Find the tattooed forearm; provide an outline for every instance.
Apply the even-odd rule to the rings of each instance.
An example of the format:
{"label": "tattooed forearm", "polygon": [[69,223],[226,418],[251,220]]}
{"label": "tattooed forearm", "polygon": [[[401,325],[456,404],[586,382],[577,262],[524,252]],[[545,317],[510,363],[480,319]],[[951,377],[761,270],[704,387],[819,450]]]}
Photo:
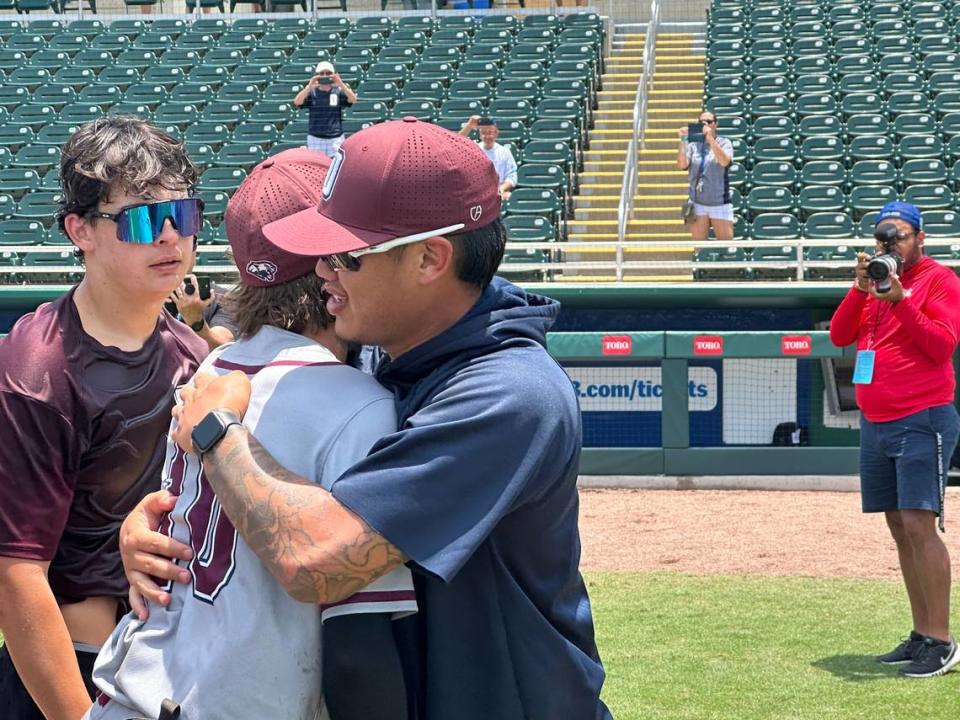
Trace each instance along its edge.
{"label": "tattooed forearm", "polygon": [[291,596],[303,602],[330,603],[348,597],[405,561],[403,554],[356,515],[336,501],[326,490],[283,468],[244,428],[234,426],[204,461],[205,473],[231,522],[250,547]]}

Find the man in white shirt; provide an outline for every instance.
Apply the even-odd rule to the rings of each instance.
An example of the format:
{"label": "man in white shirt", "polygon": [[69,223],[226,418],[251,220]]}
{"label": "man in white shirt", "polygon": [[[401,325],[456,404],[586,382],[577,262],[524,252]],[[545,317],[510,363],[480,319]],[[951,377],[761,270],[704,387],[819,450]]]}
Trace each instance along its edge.
{"label": "man in white shirt", "polygon": [[469,137],[472,130],[477,129],[481,139],[479,144],[484,153],[492,162],[496,170],[499,183],[499,191],[502,201],[506,201],[517,184],[517,163],[509,149],[496,142],[499,135],[499,130],[495,119],[491,117],[483,117],[473,114],[460,130],[461,135]]}

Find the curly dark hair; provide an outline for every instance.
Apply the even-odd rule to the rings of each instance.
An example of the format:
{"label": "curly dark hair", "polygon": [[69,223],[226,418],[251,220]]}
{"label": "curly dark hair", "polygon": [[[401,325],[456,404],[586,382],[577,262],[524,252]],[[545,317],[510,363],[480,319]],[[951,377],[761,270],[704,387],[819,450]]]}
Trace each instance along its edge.
{"label": "curly dark hair", "polygon": [[332,326],[334,319],[326,310],[326,296],[323,292],[323,279],[311,273],[282,284],[268,287],[254,287],[240,283],[223,298],[225,309],[232,315],[241,337],[250,337],[267,324],[301,334],[308,329],[322,330]]}

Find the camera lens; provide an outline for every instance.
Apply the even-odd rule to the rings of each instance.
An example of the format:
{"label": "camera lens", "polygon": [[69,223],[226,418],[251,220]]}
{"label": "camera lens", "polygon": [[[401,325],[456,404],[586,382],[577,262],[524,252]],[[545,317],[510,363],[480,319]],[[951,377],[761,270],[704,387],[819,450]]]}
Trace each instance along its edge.
{"label": "camera lens", "polygon": [[188,281],[184,281],[184,292],[188,295],[193,295],[196,291],[195,285]]}
{"label": "camera lens", "polygon": [[868,276],[873,280],[879,282],[886,280],[891,273],[896,273],[899,269],[901,263],[900,256],[892,253],[878,256],[873,258],[868,262],[867,269]]}

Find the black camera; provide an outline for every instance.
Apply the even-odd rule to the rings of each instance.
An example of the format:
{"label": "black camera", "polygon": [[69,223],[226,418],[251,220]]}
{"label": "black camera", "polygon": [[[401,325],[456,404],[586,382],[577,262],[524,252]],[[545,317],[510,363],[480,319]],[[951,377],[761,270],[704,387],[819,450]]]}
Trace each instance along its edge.
{"label": "black camera", "polygon": [[878,243],[883,246],[883,252],[870,259],[867,265],[867,275],[874,281],[877,292],[882,293],[888,292],[892,286],[889,277],[892,273],[899,273],[903,263],[903,258],[894,249],[899,238],[897,227],[891,223],[882,223],[875,230],[874,236]]}

